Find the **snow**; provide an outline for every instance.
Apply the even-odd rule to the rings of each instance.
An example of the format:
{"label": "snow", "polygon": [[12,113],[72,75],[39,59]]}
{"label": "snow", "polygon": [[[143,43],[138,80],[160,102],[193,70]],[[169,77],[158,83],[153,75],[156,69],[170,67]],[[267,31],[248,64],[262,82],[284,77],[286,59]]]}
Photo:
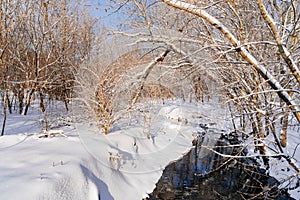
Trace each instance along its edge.
{"label": "snow", "polygon": [[[152,192],[164,169],[168,164],[181,157],[190,150],[194,138],[200,123],[217,124],[219,130],[230,130],[230,124],[225,120],[227,112],[215,104],[198,105],[167,102],[164,106],[152,103],[149,107],[141,106],[138,112],[130,113],[114,124],[108,135],[101,134],[93,121],[76,123],[76,118],[72,112],[64,113],[56,105],[48,109],[47,115],[40,113],[37,107],[33,106],[28,116],[14,114],[8,115],[6,131],[5,135],[0,138],[0,199],[45,199],[78,200],[85,199],[90,200],[103,199],[107,200],[114,199],[141,199],[147,197],[147,194]],[[270,175],[274,176],[281,182],[296,174],[284,160],[271,159]],[[300,159],[299,148],[296,143],[299,139],[299,130],[291,130],[288,136],[288,147],[287,152],[298,166]],[[294,199],[299,199],[300,193],[299,189],[289,191]],[[46,119],[50,128],[46,131],[42,130]],[[271,135],[267,138],[270,146],[275,142]],[[40,137],[46,134],[54,134],[53,137]]]}
{"label": "snow", "polygon": [[[58,132],[62,133],[68,137],[57,134],[53,137],[40,137],[44,132],[41,127],[44,122],[41,118],[45,119],[45,115],[38,112],[38,108],[31,108],[32,112],[27,116],[15,114],[8,115],[8,119],[5,136],[0,138],[0,155],[1,159],[0,172],[0,199],[79,199],[106,199],[141,199],[153,190],[166,165],[179,158],[191,148],[195,133],[200,119],[216,108],[209,105],[201,106],[201,110],[193,105],[184,105],[177,103],[154,108],[152,114],[145,110],[132,118],[125,118],[116,123],[108,135],[99,134],[99,129],[91,123],[71,123],[69,115],[59,117],[52,113],[47,116],[53,127],[48,133]],[[145,115],[152,116],[150,128],[143,121]],[[66,119],[67,123],[62,123],[62,119]]]}
{"label": "snow", "polygon": [[[281,158],[283,159],[277,160],[279,159],[271,159],[270,162],[270,175],[275,177],[281,182],[282,186],[282,188],[286,187],[291,188],[295,187],[297,185],[297,181],[299,181],[299,173],[297,174],[296,172],[285,159]],[[284,148],[284,154],[289,156],[294,163],[299,167],[300,165],[300,155],[299,151],[300,147],[299,143],[300,135],[299,129],[295,129],[291,128],[290,129],[288,133],[287,140],[288,141],[287,148]],[[294,198],[296,199],[300,199],[300,187],[297,187],[297,188],[289,190],[289,194]],[[269,136],[269,141],[270,141],[268,145],[272,148],[275,142],[273,138]]]}

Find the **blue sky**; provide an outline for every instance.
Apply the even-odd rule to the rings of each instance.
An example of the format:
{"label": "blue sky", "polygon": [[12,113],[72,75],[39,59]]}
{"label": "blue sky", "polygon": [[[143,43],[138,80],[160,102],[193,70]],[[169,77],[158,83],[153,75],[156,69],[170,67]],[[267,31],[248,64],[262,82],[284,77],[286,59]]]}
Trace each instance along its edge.
{"label": "blue sky", "polygon": [[109,0],[85,0],[85,4],[87,9],[90,11],[93,16],[101,18],[100,19],[102,24],[109,28],[115,28],[118,24],[122,22],[122,18],[119,13],[112,14],[111,10],[109,10]]}

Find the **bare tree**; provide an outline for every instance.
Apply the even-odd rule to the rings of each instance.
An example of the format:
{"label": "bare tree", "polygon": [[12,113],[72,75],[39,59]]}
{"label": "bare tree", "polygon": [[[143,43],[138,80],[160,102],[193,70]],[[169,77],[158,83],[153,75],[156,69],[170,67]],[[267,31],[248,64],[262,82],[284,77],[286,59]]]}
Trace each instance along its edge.
{"label": "bare tree", "polygon": [[120,4],[112,4],[117,11],[123,10],[128,18],[128,28],[137,28],[137,33],[131,34],[125,33],[121,34],[136,38],[136,44],[153,43],[167,47],[171,53],[177,53],[167,64],[170,68],[178,70],[184,73],[185,80],[190,80],[187,84],[193,84],[194,96],[198,99],[200,90],[209,91],[211,96],[221,96],[231,113],[231,119],[233,126],[233,131],[239,134],[241,138],[251,138],[257,152],[258,150],[267,169],[272,156],[267,156],[267,152],[272,152],[276,155],[286,160],[296,173],[299,173],[299,167],[291,157],[295,156],[286,152],[288,132],[294,126],[299,126],[300,121],[299,94],[299,19],[299,5],[294,1],[209,1],[195,1],[163,0],[161,1],[124,1]]}
{"label": "bare tree", "polygon": [[1,75],[0,89],[4,91],[3,94],[7,94],[5,104],[10,112],[12,112],[12,106],[14,102],[20,113],[27,115],[32,99],[39,98],[40,109],[44,113],[47,107],[46,100],[59,100],[63,101],[67,110],[69,100],[72,96],[75,74],[79,64],[86,58],[91,50],[91,45],[95,37],[94,30],[97,20],[87,13],[83,5],[82,1],[78,0],[71,1],[63,0],[48,1],[36,0],[25,1],[17,0],[12,1],[2,0],[0,4],[1,29],[0,36],[1,59],[0,63]]}
{"label": "bare tree", "polygon": [[[163,62],[168,53],[168,49],[161,50],[154,47],[144,46],[139,47],[132,42],[132,38],[121,36],[105,40],[93,50],[92,57],[80,66],[77,76],[78,90],[78,99],[85,105],[85,109],[90,111],[90,116],[94,116],[94,119],[98,124],[103,134],[107,134],[109,129],[115,122],[129,113],[135,110],[134,104],[147,97],[170,99],[172,95],[170,88],[166,88],[161,84],[153,85],[153,79],[156,78],[150,75],[155,72],[154,68]],[[156,93],[158,91],[150,89],[153,87],[161,91]]]}

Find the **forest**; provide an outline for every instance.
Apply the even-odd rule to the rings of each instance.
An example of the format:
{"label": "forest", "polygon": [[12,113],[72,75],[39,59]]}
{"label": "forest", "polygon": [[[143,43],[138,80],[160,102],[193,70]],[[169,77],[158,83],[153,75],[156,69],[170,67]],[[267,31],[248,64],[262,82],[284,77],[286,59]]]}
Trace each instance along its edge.
{"label": "forest", "polygon": [[[300,133],[300,4],[295,0],[286,1],[270,0],[245,1],[235,0],[214,1],[174,0],[116,0],[96,1],[74,0],[0,0],[0,97],[1,137],[7,136],[7,121],[19,115],[26,117],[37,108],[41,119],[48,121],[51,105],[59,102],[66,112],[82,123],[95,123],[98,134],[108,138],[125,119],[141,118],[146,130],[145,136],[149,141],[153,136],[151,127],[156,126],[154,120],[158,113],[154,111],[157,106],[164,107],[174,103],[194,105],[196,110],[208,104],[220,106],[226,114],[228,132],[236,134],[243,149],[254,147],[251,157],[255,156],[266,170],[270,170],[275,163],[284,162],[291,172],[279,181],[283,189],[299,191],[300,162],[299,157]],[[243,156],[240,152],[235,155],[225,155],[208,146],[207,149],[224,157],[236,158]],[[43,123],[40,129],[46,131],[52,130],[48,123]],[[178,122],[185,121],[187,125],[191,118],[175,117]],[[114,26],[107,24],[109,18],[116,21]],[[109,152],[119,159],[119,153]]]}

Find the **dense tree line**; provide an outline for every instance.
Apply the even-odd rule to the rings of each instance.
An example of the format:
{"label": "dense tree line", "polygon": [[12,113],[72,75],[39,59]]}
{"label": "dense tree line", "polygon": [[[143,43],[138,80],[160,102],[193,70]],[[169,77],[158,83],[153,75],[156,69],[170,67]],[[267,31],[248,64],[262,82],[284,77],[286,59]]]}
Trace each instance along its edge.
{"label": "dense tree line", "polygon": [[[72,94],[74,82],[74,75],[79,65],[89,54],[95,36],[93,27],[96,21],[89,14],[85,9],[81,1],[63,0],[43,1],[45,0],[32,0],[28,1],[18,0],[0,0],[0,91],[1,101],[3,105],[5,115],[6,117],[6,108],[11,113],[15,108],[21,114],[27,115],[30,104],[33,98],[38,98],[40,103],[40,108],[44,112],[46,108],[45,101],[53,99],[62,100],[65,104],[66,109],[68,110],[68,102]],[[5,125],[5,119],[3,125]]]}

